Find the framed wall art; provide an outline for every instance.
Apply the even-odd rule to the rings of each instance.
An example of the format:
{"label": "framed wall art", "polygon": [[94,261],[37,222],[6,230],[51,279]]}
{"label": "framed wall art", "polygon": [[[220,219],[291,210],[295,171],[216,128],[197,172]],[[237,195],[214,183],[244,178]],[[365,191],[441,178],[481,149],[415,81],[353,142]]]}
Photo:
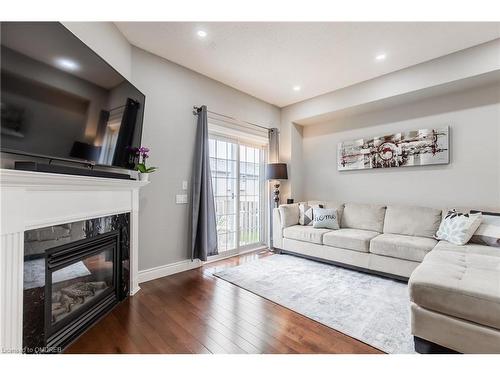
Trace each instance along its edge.
{"label": "framed wall art", "polygon": [[338,144],[338,171],[365,169],[431,165],[449,163],[449,127],[439,129],[421,129],[366,139],[361,139],[342,142]]}

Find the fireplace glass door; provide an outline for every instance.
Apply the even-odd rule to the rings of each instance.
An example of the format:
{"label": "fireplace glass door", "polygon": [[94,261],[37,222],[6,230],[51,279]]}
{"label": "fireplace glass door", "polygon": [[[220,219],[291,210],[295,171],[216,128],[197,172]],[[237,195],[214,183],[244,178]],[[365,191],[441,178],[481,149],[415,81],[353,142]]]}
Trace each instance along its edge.
{"label": "fireplace glass door", "polygon": [[105,238],[99,238],[79,244],[75,251],[74,244],[68,253],[64,247],[48,255],[47,266],[47,283],[50,301],[46,306],[47,329],[50,334],[65,326],[76,318],[87,312],[108,296],[116,292],[117,252],[117,237],[106,235]]}

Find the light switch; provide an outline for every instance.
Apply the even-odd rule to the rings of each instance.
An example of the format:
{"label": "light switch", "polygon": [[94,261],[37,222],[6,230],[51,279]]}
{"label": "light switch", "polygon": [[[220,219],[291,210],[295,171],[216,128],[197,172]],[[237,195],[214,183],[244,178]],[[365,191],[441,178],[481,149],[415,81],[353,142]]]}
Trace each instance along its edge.
{"label": "light switch", "polygon": [[187,194],[179,194],[181,195],[176,195],[176,204],[187,204],[188,202],[188,198]]}
{"label": "light switch", "polygon": [[188,182],[184,180],[183,182],[182,180],[182,190],[187,190],[188,188]]}

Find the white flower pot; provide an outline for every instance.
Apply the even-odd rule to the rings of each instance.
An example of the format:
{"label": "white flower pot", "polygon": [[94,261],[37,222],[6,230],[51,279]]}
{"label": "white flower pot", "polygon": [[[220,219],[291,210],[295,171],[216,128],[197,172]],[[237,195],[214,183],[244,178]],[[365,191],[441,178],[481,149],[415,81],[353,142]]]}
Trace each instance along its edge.
{"label": "white flower pot", "polygon": [[139,173],[139,180],[142,181],[146,182],[149,181],[149,173]]}

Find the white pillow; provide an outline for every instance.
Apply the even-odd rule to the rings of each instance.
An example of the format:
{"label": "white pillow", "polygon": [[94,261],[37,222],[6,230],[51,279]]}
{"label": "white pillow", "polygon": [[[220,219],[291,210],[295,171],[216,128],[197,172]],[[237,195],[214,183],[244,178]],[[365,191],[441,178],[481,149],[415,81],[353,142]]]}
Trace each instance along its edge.
{"label": "white pillow", "polygon": [[456,212],[456,210],[450,210],[442,220],[439,228],[436,234],[435,238],[439,240],[445,240],[453,244],[460,245],[465,245],[471,238],[480,225],[482,220],[482,216],[481,213],[473,214]]}
{"label": "white pillow", "polygon": [[313,228],[320,228],[335,229],[333,230],[339,229],[338,217],[336,209],[313,208]]}

